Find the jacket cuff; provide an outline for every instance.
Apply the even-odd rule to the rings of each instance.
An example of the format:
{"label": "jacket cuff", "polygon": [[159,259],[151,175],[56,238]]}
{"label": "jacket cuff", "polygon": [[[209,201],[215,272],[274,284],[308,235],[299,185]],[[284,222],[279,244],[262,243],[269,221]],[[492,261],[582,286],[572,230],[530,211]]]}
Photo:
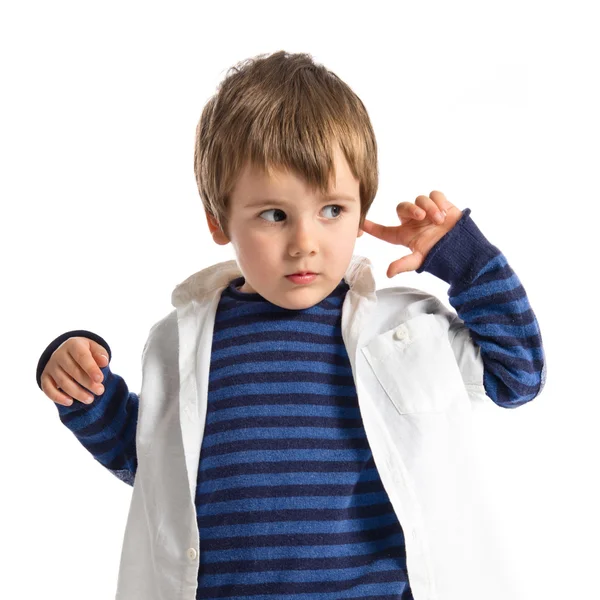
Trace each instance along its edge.
{"label": "jacket cuff", "polygon": [[46,365],[54,351],[65,341],[71,337],[86,337],[96,342],[101,345],[107,350],[108,354],[109,364],[112,356],[110,348],[107,342],[100,336],[92,332],[85,330],[73,330],[62,334],[50,343],[44,351],[39,359],[36,371],[36,380],[39,388],[41,389],[41,376]]}
{"label": "jacket cuff", "polygon": [[479,270],[489,260],[499,254],[499,249],[490,243],[477,226],[470,216],[471,209],[467,208],[462,211],[463,215],[453,228],[442,237],[430,250],[423,263],[415,272],[419,273],[426,271],[434,275],[449,284],[464,283],[470,283],[476,278]]}

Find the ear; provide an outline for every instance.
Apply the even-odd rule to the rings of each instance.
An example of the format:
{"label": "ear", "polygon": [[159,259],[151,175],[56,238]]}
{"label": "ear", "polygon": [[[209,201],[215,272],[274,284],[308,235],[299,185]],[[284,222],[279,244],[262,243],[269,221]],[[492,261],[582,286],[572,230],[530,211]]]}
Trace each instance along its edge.
{"label": "ear", "polygon": [[[361,224],[364,223],[364,219],[361,221],[359,221],[359,225],[357,234],[357,238],[362,236],[364,232],[363,228],[362,228]],[[364,218],[366,219],[366,215]]]}
{"label": "ear", "polygon": [[215,243],[222,245],[226,245],[230,241],[221,229],[218,224],[215,218],[205,209],[205,213],[209,229]]}

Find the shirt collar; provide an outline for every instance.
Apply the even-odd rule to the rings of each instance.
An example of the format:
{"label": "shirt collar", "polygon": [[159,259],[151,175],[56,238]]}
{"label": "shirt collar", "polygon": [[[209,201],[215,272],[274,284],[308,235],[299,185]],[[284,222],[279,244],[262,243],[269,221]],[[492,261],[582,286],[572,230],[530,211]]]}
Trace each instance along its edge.
{"label": "shirt collar", "polygon": [[[218,291],[222,291],[232,280],[242,275],[236,260],[229,260],[212,265],[193,274],[175,287],[171,296],[171,304],[177,308],[185,305],[193,300],[199,301],[207,296],[211,296]],[[358,255],[353,255],[344,275],[344,279],[350,287],[349,292],[353,292],[362,296],[369,297],[375,294],[375,282],[372,262],[366,257]]]}

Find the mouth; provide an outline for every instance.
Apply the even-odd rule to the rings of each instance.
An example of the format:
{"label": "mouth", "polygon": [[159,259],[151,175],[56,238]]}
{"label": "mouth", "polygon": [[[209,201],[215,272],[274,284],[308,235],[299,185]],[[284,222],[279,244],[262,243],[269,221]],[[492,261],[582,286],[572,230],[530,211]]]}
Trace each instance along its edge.
{"label": "mouth", "polygon": [[308,284],[313,282],[317,278],[318,274],[310,272],[299,272],[294,274],[286,275],[287,279],[295,284]]}

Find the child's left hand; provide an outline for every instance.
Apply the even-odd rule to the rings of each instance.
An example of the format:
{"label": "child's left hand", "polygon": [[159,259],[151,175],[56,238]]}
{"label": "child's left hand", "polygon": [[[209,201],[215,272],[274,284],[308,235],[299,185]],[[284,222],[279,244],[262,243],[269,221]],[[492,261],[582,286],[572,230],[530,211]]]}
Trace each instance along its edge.
{"label": "child's left hand", "polygon": [[[418,269],[423,263],[429,251],[462,217],[462,211],[448,201],[443,193],[438,191],[432,191],[429,196],[421,195],[416,198],[415,203],[409,202],[402,202],[397,205],[396,210],[402,224],[398,226],[384,226],[365,219],[363,229],[367,233],[390,243],[403,245],[409,248],[412,253],[393,262],[388,266],[387,276],[390,278],[401,272],[405,272]],[[439,222],[436,217],[439,210],[443,219]]]}

